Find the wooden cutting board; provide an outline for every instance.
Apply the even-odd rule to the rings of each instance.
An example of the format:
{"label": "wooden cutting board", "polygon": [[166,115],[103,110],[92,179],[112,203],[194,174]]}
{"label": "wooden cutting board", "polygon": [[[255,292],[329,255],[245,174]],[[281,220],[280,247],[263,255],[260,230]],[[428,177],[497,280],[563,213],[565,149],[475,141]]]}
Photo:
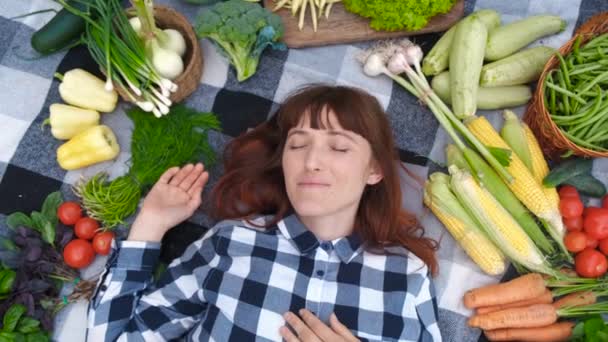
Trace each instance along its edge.
{"label": "wooden cutting board", "polygon": [[[307,11],[303,29],[300,31],[298,27],[298,17],[293,17],[288,9],[284,8],[276,12],[283,20],[285,28],[284,42],[291,48],[297,48],[357,42],[422,34],[426,33],[444,31],[449,28],[464,15],[464,0],[457,0],[451,11],[446,14],[433,17],[423,29],[416,31],[378,32],[369,27],[369,20],[346,11],[341,3],[334,4],[328,20],[324,16],[319,19],[317,32],[313,32],[312,23],[309,10]],[[275,0],[264,0],[265,7],[272,10]]]}

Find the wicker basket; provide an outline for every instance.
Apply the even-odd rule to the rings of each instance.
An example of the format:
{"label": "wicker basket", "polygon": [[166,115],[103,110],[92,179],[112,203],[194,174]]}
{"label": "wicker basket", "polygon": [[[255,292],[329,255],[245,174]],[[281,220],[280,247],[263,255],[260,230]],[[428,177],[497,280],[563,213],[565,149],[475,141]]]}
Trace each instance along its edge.
{"label": "wicker basket", "polygon": [[[559,160],[561,155],[568,151],[572,151],[574,155],[585,157],[608,157],[608,152],[601,152],[578,146],[572,142],[564,135],[553,121],[545,105],[543,87],[546,75],[552,70],[559,66],[559,61],[557,57],[553,56],[547,62],[539,79],[538,84],[532,101],[528,107],[527,111],[524,116],[524,120],[530,127],[539,141],[545,155],[552,160]],[[585,43],[598,34],[608,32],[608,12],[602,12],[592,17],[586,22],[576,31],[574,36],[564,45],[558,51],[563,55],[568,54],[571,50],[574,43],[578,36],[581,36],[582,42]]]}
{"label": "wicker basket", "polygon": [[[183,100],[195,91],[198,87],[201,79],[203,68],[203,59],[198,39],[189,21],[180,13],[170,7],[160,6],[154,6],[154,14],[157,26],[162,29],[171,28],[180,32],[184,37],[186,44],[186,51],[183,58],[184,64],[184,72],[172,81],[178,86],[178,90],[170,95],[170,99],[173,103],[177,103]],[[130,101],[121,87],[116,87],[117,91],[125,101]]]}

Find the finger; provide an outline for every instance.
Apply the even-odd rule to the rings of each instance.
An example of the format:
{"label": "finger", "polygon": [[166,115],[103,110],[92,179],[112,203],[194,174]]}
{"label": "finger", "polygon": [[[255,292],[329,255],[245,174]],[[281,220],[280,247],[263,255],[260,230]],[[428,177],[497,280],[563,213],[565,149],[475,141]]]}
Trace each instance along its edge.
{"label": "finger", "polygon": [[173,176],[179,172],[180,168],[178,167],[172,167],[168,169],[159,177],[158,183],[163,183],[165,184],[169,183],[169,182]]}
{"label": "finger", "polygon": [[279,330],[280,334],[286,342],[300,342],[300,341],[297,336],[294,335],[288,327],[284,326],[282,326]]}
{"label": "finger", "polygon": [[299,339],[306,342],[311,341],[319,341],[314,335],[314,334],[298,316],[288,311],[284,316],[285,319],[294,330],[297,334]]}
{"label": "finger", "polygon": [[201,194],[202,196],[202,191],[209,178],[209,176],[208,172],[202,172],[197,179],[191,187],[187,192],[190,196],[190,197],[194,199],[198,197],[200,200]]}
{"label": "finger", "polygon": [[346,326],[340,322],[334,312],[330,316],[329,320],[330,326],[337,334],[343,337],[349,341],[359,341]]}
{"label": "finger", "polygon": [[193,167],[191,171],[181,182],[178,186],[184,191],[188,191],[201,174],[203,171],[203,166],[200,162]]}
{"label": "finger", "polygon": [[300,317],[301,317],[309,328],[318,336],[324,341],[331,341],[336,339],[336,334],[325,324],[315,315],[307,309],[301,309],[299,312]]}
{"label": "finger", "polygon": [[193,168],[193,164],[188,164],[183,167],[182,167],[178,173],[174,175],[169,184],[171,185],[178,186],[182,181],[190,172]]}

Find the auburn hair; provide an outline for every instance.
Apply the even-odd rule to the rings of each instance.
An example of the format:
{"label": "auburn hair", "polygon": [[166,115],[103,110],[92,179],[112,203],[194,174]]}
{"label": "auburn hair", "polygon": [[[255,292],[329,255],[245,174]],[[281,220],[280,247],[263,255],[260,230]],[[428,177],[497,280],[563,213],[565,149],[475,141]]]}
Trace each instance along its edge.
{"label": "auburn hair", "polygon": [[271,119],[231,141],[224,151],[224,173],[212,191],[212,215],[217,219],[243,219],[250,220],[259,215],[274,215],[274,219],[267,226],[272,226],[289,214],[292,210],[286,191],[282,169],[282,155],[289,130],[298,125],[305,114],[310,115],[311,129],[323,129],[329,112],[334,113],[340,126],[365,138],[370,144],[373,157],[384,177],[379,183],[365,186],[356,216],[354,229],[369,250],[382,250],[388,246],[403,246],[424,261],[434,276],[439,269],[435,253],[438,246],[437,242],[424,236],[424,230],[414,215],[402,209],[402,194],[398,167],[402,165],[399,161],[388,119],[382,107],[376,98],[362,90],[345,86],[309,85],[297,90],[288,97]]}

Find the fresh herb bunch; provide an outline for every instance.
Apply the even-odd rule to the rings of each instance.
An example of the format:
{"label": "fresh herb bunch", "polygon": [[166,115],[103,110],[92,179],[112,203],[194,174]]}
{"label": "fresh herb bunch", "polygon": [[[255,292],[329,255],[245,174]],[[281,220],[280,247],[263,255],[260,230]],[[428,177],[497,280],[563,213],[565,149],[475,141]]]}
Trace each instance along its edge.
{"label": "fresh herb bunch", "polygon": [[594,315],[580,322],[574,327],[570,341],[575,342],[601,342],[608,341],[608,321],[606,321],[599,315]]}
{"label": "fresh herb bunch", "polygon": [[380,31],[414,30],[418,30],[427,25],[429,19],[438,14],[443,14],[449,12],[456,0],[442,0],[430,1],[408,0],[396,0],[392,1],[380,0],[343,0],[346,9],[351,12],[361,16],[371,19],[370,26],[374,29]]}
{"label": "fresh herb bunch", "polygon": [[62,202],[62,198],[61,193],[58,191],[48,195],[43,204],[40,212],[34,211],[28,216],[27,214],[20,212],[13,213],[7,217],[6,222],[10,228],[15,229],[19,226],[25,226],[33,229],[42,234],[43,240],[53,246],[56,236],[55,228],[58,224],[57,211]]}
{"label": "fresh herb bunch", "polygon": [[0,341],[30,341],[43,342],[50,341],[50,333],[42,331],[41,332],[40,321],[27,315],[27,308],[20,304],[13,304],[2,317],[2,328],[0,331]]}
{"label": "fresh herb bunch", "polygon": [[208,142],[207,134],[210,129],[219,130],[221,125],[213,113],[201,113],[182,105],[176,105],[171,108],[170,114],[156,119],[137,107],[132,108],[127,114],[134,124],[134,128],[131,143],[131,154],[130,169],[127,174],[107,183],[107,175],[103,173],[97,174],[88,180],[80,182],[74,187],[74,191],[81,199],[84,207],[90,217],[102,222],[106,230],[124,223],[124,219],[134,213],[141,197],[158,179],[166,169],[188,163],[202,161],[208,166],[215,164],[215,153]]}

